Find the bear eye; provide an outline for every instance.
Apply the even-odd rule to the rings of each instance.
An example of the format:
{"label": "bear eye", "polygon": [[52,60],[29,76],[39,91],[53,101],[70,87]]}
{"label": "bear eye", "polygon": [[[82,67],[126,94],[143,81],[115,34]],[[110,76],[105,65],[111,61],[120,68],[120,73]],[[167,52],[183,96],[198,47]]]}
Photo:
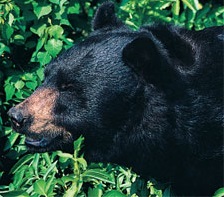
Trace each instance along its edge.
{"label": "bear eye", "polygon": [[70,91],[70,92],[74,91],[74,87],[75,88],[73,84],[69,83],[70,84],[61,84],[60,89],[62,91]]}

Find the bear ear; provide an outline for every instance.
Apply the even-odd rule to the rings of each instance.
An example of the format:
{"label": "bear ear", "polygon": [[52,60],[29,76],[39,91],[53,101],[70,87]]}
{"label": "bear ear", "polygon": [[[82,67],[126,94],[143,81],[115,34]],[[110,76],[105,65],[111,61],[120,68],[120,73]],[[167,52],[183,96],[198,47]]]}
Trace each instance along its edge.
{"label": "bear ear", "polygon": [[[173,91],[181,84],[181,77],[178,71],[169,63],[169,59],[165,49],[163,47],[160,42],[153,38],[153,37],[143,36],[136,38],[125,46],[122,52],[122,56],[124,63],[133,69],[137,75],[141,80],[155,85],[165,90],[165,91],[173,89]],[[177,83],[178,80],[179,85]]]}
{"label": "bear ear", "polygon": [[165,58],[158,49],[158,48],[152,39],[146,36],[144,36],[136,38],[125,46],[123,50],[122,55],[124,62],[129,66],[140,76],[145,80],[149,81],[153,81],[164,72],[164,70],[162,73],[162,69],[161,65]]}
{"label": "bear ear", "polygon": [[[191,38],[193,33],[188,30],[177,27],[170,25],[155,25],[151,26],[146,26],[141,28],[141,30],[149,32],[151,32],[153,36],[155,36],[163,45],[163,47],[167,49],[169,54],[169,58],[172,60],[172,64],[177,65],[178,65],[181,70],[182,68],[182,71],[188,71],[192,69],[195,69],[191,66],[194,65],[196,60],[196,49],[197,45],[196,44]],[[186,35],[190,35],[187,39]]]}
{"label": "bear ear", "polygon": [[114,28],[116,28],[121,26],[124,24],[116,17],[115,12],[115,10],[114,3],[110,2],[105,2],[97,10],[92,23],[93,29],[95,30],[107,27]]}

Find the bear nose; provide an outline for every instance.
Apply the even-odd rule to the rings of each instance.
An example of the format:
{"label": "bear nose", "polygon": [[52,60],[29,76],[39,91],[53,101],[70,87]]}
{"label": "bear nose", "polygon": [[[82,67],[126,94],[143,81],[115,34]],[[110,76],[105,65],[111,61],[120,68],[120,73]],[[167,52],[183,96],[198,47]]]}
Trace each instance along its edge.
{"label": "bear nose", "polygon": [[16,107],[12,107],[8,112],[8,114],[11,119],[12,124],[14,128],[14,129],[18,129],[22,128],[25,118],[24,117],[21,110],[19,109],[14,108]]}

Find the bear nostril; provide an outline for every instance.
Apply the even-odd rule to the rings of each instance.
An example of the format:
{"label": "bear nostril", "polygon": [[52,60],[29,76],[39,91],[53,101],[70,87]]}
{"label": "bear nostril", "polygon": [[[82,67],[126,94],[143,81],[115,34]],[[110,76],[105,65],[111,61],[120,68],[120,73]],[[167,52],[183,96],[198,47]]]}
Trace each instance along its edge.
{"label": "bear nostril", "polygon": [[14,107],[10,109],[8,113],[9,117],[10,115],[11,121],[12,123],[15,128],[16,129],[20,129],[23,125],[25,119],[21,111],[22,110],[19,110]]}

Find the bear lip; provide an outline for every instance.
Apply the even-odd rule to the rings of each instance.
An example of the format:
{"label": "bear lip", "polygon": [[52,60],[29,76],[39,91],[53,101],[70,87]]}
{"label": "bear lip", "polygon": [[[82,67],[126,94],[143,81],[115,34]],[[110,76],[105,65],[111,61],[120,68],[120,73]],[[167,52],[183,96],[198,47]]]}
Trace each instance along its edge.
{"label": "bear lip", "polygon": [[48,145],[49,143],[50,145],[51,140],[43,137],[44,138],[39,139],[35,139],[30,137],[26,137],[25,142],[27,145],[31,146],[40,147],[44,147]]}

